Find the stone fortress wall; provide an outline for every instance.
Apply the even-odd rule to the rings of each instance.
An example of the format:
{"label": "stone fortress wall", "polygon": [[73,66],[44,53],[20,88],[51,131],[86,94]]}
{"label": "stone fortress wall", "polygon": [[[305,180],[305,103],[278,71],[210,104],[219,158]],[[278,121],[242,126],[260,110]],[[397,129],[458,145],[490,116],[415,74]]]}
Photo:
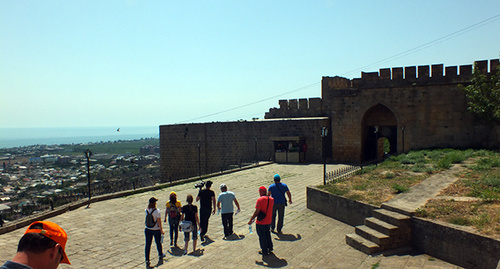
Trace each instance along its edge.
{"label": "stone fortress wall", "polygon": [[[391,153],[399,153],[417,149],[439,147],[499,147],[500,126],[492,126],[481,122],[468,111],[465,95],[458,85],[468,85],[472,76],[473,66],[468,65],[445,67],[440,63],[432,66],[404,67],[380,69],[379,72],[362,73],[361,78],[349,79],[338,77],[322,77],[322,99],[279,100],[280,107],[272,109],[266,114],[266,118],[314,116],[325,116],[330,118],[332,134],[331,139],[333,160],[339,162],[363,162],[380,156],[379,139],[385,137],[391,142]],[[478,61],[474,63],[481,72],[487,74],[496,70],[499,65],[498,59],[487,61]]]}
{"label": "stone fortress wall", "polygon": [[[429,66],[417,66],[380,69],[379,72],[362,72],[361,78],[350,79],[339,77],[322,77],[321,98],[279,100],[279,108],[271,108],[265,115],[265,120],[190,124],[164,125],[160,126],[160,138],[161,164],[164,181],[173,180],[227,169],[231,166],[258,160],[274,160],[275,140],[286,139],[302,139],[307,145],[305,162],[320,163],[328,156],[328,162],[353,163],[357,164],[382,157],[384,153],[383,147],[384,139],[390,143],[390,154],[397,154],[423,148],[446,147],[461,148],[465,147],[500,148],[500,126],[488,124],[481,121],[468,111],[465,95],[458,85],[468,85],[472,75],[473,65],[444,67],[441,63]],[[482,72],[486,74],[496,70],[499,65],[499,58],[488,61],[478,61],[474,64]],[[324,127],[329,130],[327,138],[321,138],[321,131]]]}

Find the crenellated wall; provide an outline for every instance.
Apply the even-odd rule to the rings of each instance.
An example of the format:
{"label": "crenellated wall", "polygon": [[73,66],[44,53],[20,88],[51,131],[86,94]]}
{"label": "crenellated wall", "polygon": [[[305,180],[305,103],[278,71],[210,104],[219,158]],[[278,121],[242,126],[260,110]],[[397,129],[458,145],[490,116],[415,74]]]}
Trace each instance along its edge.
{"label": "crenellated wall", "polygon": [[[310,116],[326,116],[331,119],[333,160],[341,162],[363,162],[384,154],[376,152],[380,138],[385,137],[390,140],[392,154],[415,149],[438,147],[499,147],[500,127],[486,124],[467,111],[467,102],[464,92],[459,88],[460,84],[467,85],[472,77],[473,65],[450,66],[445,68],[442,63],[428,66],[420,66],[400,67],[380,69],[379,72],[362,72],[361,78],[350,79],[339,77],[322,77],[322,97],[320,101],[310,102],[306,110]],[[300,110],[302,106],[296,107],[296,100],[280,100],[280,109],[271,109],[265,118],[298,117],[306,114]],[[499,68],[499,59],[476,61],[475,66],[483,73],[490,74]],[[375,127],[380,128],[380,132],[375,133]]]}
{"label": "crenellated wall", "polygon": [[[161,164],[164,181],[172,180],[220,171],[245,162],[252,162],[256,160],[272,160],[274,155],[273,137],[299,137],[305,140],[307,145],[306,162],[318,163],[323,161],[323,157],[333,156],[329,161],[347,163],[359,163],[383,156],[383,139],[388,139],[390,146],[390,155],[417,149],[439,147],[448,147],[459,148],[465,147],[500,148],[500,126],[483,123],[467,110],[467,102],[464,92],[460,89],[459,84],[468,85],[473,71],[472,65],[445,67],[441,64],[436,65],[389,68],[381,69],[377,72],[362,73],[360,78],[350,79],[339,77],[323,77],[322,81],[321,98],[279,100],[279,108],[272,108],[265,115],[265,120],[234,122],[164,125],[160,126],[160,138]],[[499,67],[499,59],[487,61],[477,61],[474,66],[488,75]],[[327,127],[328,135],[323,141],[321,133],[322,127]]]}
{"label": "crenellated wall", "polygon": [[279,100],[279,108],[271,108],[265,115],[266,119],[276,118],[295,117],[315,117],[322,116],[323,111],[322,107],[321,98],[311,98],[307,99],[301,99]]}

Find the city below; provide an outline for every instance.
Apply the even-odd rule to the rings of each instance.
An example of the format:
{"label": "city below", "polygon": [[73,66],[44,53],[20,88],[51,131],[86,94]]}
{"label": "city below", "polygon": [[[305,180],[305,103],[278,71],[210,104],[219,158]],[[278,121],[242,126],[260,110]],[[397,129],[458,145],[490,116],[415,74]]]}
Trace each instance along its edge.
{"label": "city below", "polygon": [[90,175],[91,195],[97,195],[151,185],[159,182],[159,139],[144,139],[81,144],[39,145],[0,149],[0,216],[6,222],[12,221],[67,203],[88,197],[89,189],[89,171]]}

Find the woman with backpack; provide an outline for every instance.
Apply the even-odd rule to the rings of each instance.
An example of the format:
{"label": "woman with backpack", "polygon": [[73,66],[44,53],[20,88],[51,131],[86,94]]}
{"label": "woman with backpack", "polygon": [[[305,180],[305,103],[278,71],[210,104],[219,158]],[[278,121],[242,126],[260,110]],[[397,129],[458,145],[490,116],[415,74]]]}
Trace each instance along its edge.
{"label": "woman with backpack", "polygon": [[165,220],[163,221],[166,222],[167,220],[167,214],[168,216],[168,220],[170,232],[170,246],[177,246],[178,233],[178,229],[181,210],[181,203],[177,199],[176,192],[172,191],[169,196],[169,200],[166,204]]}
{"label": "woman with backpack", "polygon": [[162,226],[160,210],[156,208],[156,203],[158,200],[154,197],[149,198],[149,203],[147,209],[145,209],[146,218],[145,223],[145,236],[146,240],[145,251],[146,264],[149,269],[150,265],[150,251],[152,243],[153,237],[154,237],[160,261],[166,255],[163,254],[162,247],[161,238],[164,233]]}
{"label": "woman with backpack", "polygon": [[196,250],[197,238],[197,233],[199,225],[198,210],[197,206],[192,204],[194,199],[192,195],[188,194],[186,201],[189,204],[182,207],[181,214],[181,220],[180,218],[181,223],[179,228],[183,230],[185,239],[184,255],[188,254],[187,253],[188,245],[190,237],[190,232],[192,233],[193,243],[193,252],[197,251]]}

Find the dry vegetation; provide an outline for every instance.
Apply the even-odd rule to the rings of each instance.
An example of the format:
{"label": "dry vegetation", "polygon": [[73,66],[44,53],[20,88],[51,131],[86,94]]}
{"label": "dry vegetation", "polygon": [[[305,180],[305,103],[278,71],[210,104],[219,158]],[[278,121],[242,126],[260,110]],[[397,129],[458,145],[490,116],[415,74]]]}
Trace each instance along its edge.
{"label": "dry vegetation", "polygon": [[374,205],[378,206],[392,198],[399,193],[407,191],[414,185],[434,174],[449,168],[454,164],[461,164],[464,168],[461,173],[456,175],[459,179],[453,184],[441,192],[436,198],[429,201],[424,207],[417,210],[417,215],[426,218],[439,220],[449,223],[465,226],[481,234],[500,239],[500,156],[499,152],[467,150],[463,151],[446,149],[444,150],[431,150],[417,151],[395,157],[390,158],[377,166],[368,166],[347,179],[320,187],[335,194]]}

